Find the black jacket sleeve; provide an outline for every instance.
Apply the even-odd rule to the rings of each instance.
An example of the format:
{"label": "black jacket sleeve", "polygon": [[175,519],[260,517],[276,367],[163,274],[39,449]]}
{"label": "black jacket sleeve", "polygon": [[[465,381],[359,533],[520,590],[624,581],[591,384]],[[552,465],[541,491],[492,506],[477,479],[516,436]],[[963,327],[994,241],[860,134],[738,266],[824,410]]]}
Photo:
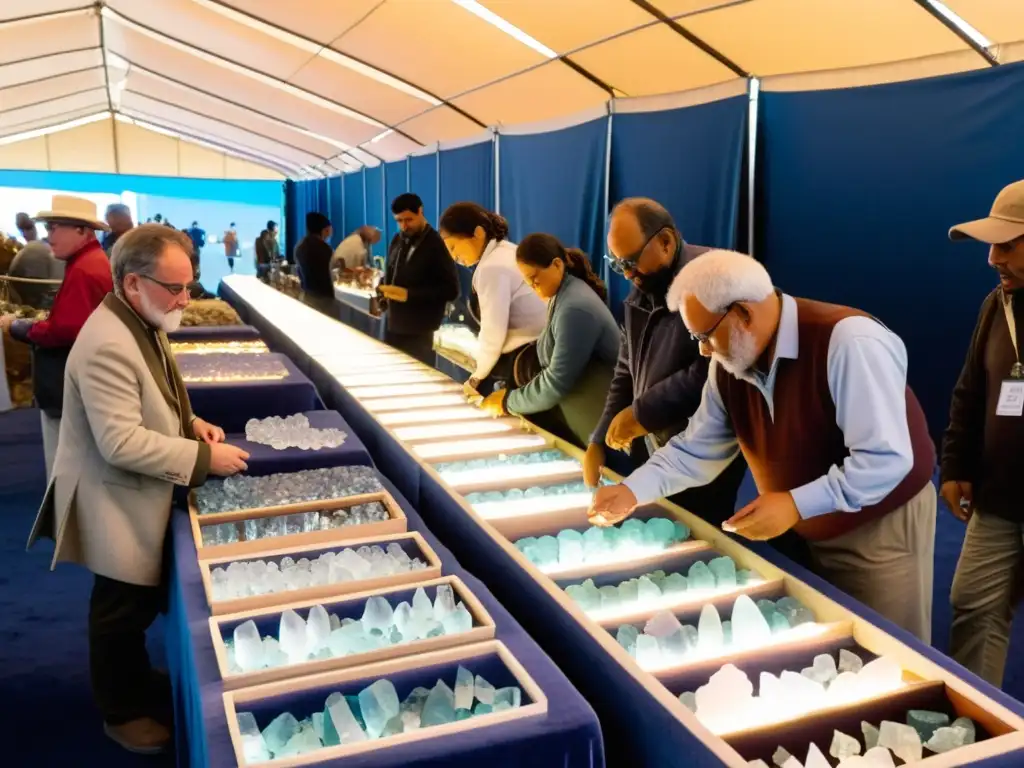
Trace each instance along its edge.
{"label": "black jacket sleeve", "polygon": [[949,424],[944,435],[941,459],[941,481],[959,481],[974,482],[977,476],[978,462],[982,454],[987,390],[987,378],[984,366],[984,347],[995,314],[998,310],[998,296],[1000,288],[995,290],[983,303],[962,370],[952,393]]}
{"label": "black jacket sleeve", "polygon": [[440,236],[435,230],[431,230],[424,238],[415,257],[428,265],[428,272],[431,276],[431,280],[421,281],[416,285],[408,287],[410,302],[443,303],[454,301],[459,297],[460,291],[459,279],[454,261]]}
{"label": "black jacket sleeve", "polygon": [[[688,366],[672,374],[648,389],[633,405],[634,415],[639,424],[650,432],[660,432],[686,422],[696,411],[700,404],[704,386],[707,379],[710,360],[701,356],[695,348],[694,358]],[[681,343],[689,343],[696,347],[697,342],[687,339]]]}
{"label": "black jacket sleeve", "polygon": [[590,438],[590,443],[596,443],[603,446],[607,432],[611,422],[617,414],[633,402],[634,392],[634,384],[629,359],[629,348],[625,331],[620,334],[620,343],[617,361],[602,415]]}

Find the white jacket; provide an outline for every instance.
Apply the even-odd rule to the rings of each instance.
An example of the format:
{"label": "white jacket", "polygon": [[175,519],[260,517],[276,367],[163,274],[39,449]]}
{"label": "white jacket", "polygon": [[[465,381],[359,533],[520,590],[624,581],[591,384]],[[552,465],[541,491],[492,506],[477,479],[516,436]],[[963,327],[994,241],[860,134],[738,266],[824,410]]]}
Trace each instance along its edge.
{"label": "white jacket", "polygon": [[486,247],[473,275],[472,284],[479,301],[481,321],[476,369],[472,376],[481,381],[489,375],[501,354],[514,350],[537,339],[545,327],[547,319],[547,304],[525,282],[516,265],[516,245],[505,240],[498,242],[492,240]]}

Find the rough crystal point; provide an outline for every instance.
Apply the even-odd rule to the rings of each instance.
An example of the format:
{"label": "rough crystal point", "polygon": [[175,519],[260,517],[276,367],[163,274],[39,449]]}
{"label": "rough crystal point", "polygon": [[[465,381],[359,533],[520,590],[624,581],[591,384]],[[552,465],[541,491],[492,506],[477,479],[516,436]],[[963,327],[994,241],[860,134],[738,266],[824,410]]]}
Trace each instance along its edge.
{"label": "rough crystal point", "polygon": [[655,614],[646,624],[644,628],[644,633],[651,636],[658,638],[666,637],[681,629],[681,624],[672,612],[666,611],[662,611]]}
{"label": "rough crystal point", "polygon": [[729,588],[737,586],[737,574],[736,565],[732,558],[727,556],[722,556],[709,561],[708,566],[715,578],[717,588]]}
{"label": "rough crystal point", "polygon": [[398,631],[408,637],[411,633],[410,628],[413,623],[412,618],[413,613],[412,608],[408,602],[402,602],[394,609],[393,622]]}
{"label": "rough crystal point", "polygon": [[361,620],[364,630],[369,632],[375,629],[384,632],[392,625],[394,612],[391,606],[385,598],[375,595],[367,600]]}
{"label": "rough crystal point", "polygon": [[[334,745],[338,743],[345,744],[365,741],[367,737],[352,710],[348,701],[342,694],[335,692],[328,697],[325,703],[325,718],[324,722],[325,740],[325,746],[329,738]],[[334,742],[335,737],[338,741]]]}
{"label": "rough crystal point", "polygon": [[679,695],[679,700],[686,708],[695,713],[697,709],[696,693],[687,691],[689,692],[684,692]]}
{"label": "rough crystal point", "polygon": [[963,746],[966,730],[956,727],[938,727],[931,735],[924,745],[929,750],[936,753],[943,753]]}
{"label": "rough crystal point", "polygon": [[748,768],[770,768],[762,759],[756,759],[758,760],[753,760],[748,763]]}
{"label": "rough crystal point", "polygon": [[963,729],[965,732],[964,744],[967,745],[975,743],[976,735],[976,730],[974,722],[970,718],[964,717],[959,717],[951,723],[951,727]]}
{"label": "rough crystal point", "polygon": [[264,730],[262,735],[268,749],[275,754],[283,751],[286,745],[299,730],[299,724],[295,717],[289,712],[284,712],[272,721]]}
{"label": "rough crystal point", "polygon": [[891,751],[905,762],[912,763],[921,759],[923,752],[923,746],[919,734],[913,727],[890,721],[883,721],[880,726],[878,746],[885,747]]}
{"label": "rough crystal point", "polygon": [[865,762],[868,768],[896,768],[894,759],[892,754],[887,748],[876,746],[867,750],[864,755]]}
{"label": "rough crystal point", "polygon": [[242,742],[244,757],[246,762],[257,762],[271,759],[270,753],[253,714],[248,712],[241,712],[236,715]]}
{"label": "rough crystal point", "polygon": [[460,665],[457,670],[454,692],[454,705],[457,710],[471,710],[474,697],[474,676],[470,671]]}
{"label": "rough crystal point", "polygon": [[425,727],[444,724],[455,721],[454,693],[442,680],[438,680],[425,701],[421,718],[421,726]]}
{"label": "rough crystal point", "polygon": [[451,635],[469,632],[473,626],[473,617],[463,603],[459,603],[454,612],[450,613],[443,618],[442,625],[444,630],[444,634]]}
{"label": "rough crystal point", "polygon": [[327,645],[331,631],[331,620],[326,610],[321,604],[311,607],[306,621],[307,651],[308,655],[315,655]]}
{"label": "rough crystal point", "polygon": [[260,669],[264,666],[265,661],[263,643],[258,629],[254,621],[248,620],[234,629],[233,636],[234,659],[237,665],[243,672],[247,672]]}
{"label": "rough crystal point", "polygon": [[675,540],[676,534],[673,521],[663,518],[653,518],[648,520],[645,529],[645,537],[648,543],[660,547],[667,547]]}
{"label": "rough crystal point", "polygon": [[482,703],[489,706],[493,706],[496,691],[492,684],[481,676],[477,675],[474,682],[474,695],[477,700]]}
{"label": "rough crystal point", "polygon": [[516,686],[512,686],[499,689],[495,692],[493,711],[497,712],[502,710],[519,708],[521,704],[521,689]]}
{"label": "rough crystal point", "polygon": [[948,726],[950,722],[949,716],[943,713],[925,710],[909,710],[907,714],[907,724],[915,729],[923,742],[928,740],[938,728]]}
{"label": "rough crystal point", "polygon": [[688,585],[686,577],[680,573],[670,573],[660,585],[663,594],[667,595],[680,594],[687,591]]}
{"label": "rough crystal point", "polygon": [[[640,577],[637,581],[637,599],[642,602],[650,602],[657,601],[662,595],[662,590],[646,575]],[[620,585],[620,592],[623,586]]]}
{"label": "rough crystal point", "polygon": [[433,617],[433,604],[423,588],[419,587],[415,591],[412,603],[412,608],[413,616],[420,622]]}
{"label": "rough crystal point", "polygon": [[869,751],[878,745],[879,737],[879,729],[872,724],[862,720],[861,727],[864,739],[865,748]]}
{"label": "rough crystal point", "polygon": [[454,591],[449,584],[444,584],[437,587],[433,608],[433,616],[435,620],[443,622],[446,616],[456,610]]}
{"label": "rough crystal point", "polygon": [[619,627],[616,636],[617,642],[625,649],[629,650],[635,646],[640,632],[634,625],[627,624]]}
{"label": "rough crystal point", "polygon": [[789,752],[780,746],[775,751],[772,758],[773,762],[778,768],[782,768],[786,762],[790,760],[792,757]]}
{"label": "rough crystal point", "polygon": [[835,729],[829,752],[831,756],[841,761],[861,753],[861,745],[859,740]]}
{"label": "rough crystal point", "polygon": [[721,649],[724,645],[724,633],[720,616],[714,605],[710,604],[705,604],[702,609],[698,623],[698,648],[702,651],[715,651]]}
{"label": "rough crystal point", "polygon": [[306,621],[294,611],[289,608],[281,614],[278,637],[281,649],[288,657],[292,664],[306,660],[307,654]]}
{"label": "rough crystal point", "polygon": [[763,614],[751,598],[747,595],[741,595],[735,600],[731,619],[733,635],[733,644],[743,647],[757,647],[770,641],[771,637],[771,629]]}
{"label": "rough crystal point", "polygon": [[823,754],[816,744],[811,743],[809,747],[807,757],[804,763],[804,768],[832,768],[830,761]]}
{"label": "rough crystal point", "polygon": [[896,689],[902,685],[902,669],[896,661],[886,656],[881,656],[864,665],[858,674],[858,678],[861,683],[875,693],[880,693]]}
{"label": "rough crystal point", "polygon": [[379,679],[358,694],[359,705],[369,738],[374,739],[381,737],[388,722],[399,714],[400,704],[396,689],[391,681],[386,679]]}
{"label": "rough crystal point", "polygon": [[687,581],[689,590],[704,589],[713,589],[715,585],[715,579],[707,564],[702,561],[696,561],[690,568],[687,574]]}

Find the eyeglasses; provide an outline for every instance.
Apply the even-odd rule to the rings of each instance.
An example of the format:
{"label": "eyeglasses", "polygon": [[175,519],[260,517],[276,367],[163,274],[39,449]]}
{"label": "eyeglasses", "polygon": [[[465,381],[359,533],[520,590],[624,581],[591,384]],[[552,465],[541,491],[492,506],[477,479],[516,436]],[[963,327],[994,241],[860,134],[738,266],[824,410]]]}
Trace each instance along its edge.
{"label": "eyeglasses", "polygon": [[696,332],[690,331],[690,337],[698,343],[707,345],[710,341],[710,338],[735,306],[735,304],[731,304],[726,307],[724,312],[711,328],[704,332]]}
{"label": "eyeglasses", "polygon": [[170,283],[164,282],[145,274],[140,274],[139,276],[151,282],[160,286],[173,296],[179,296],[186,290],[188,286],[180,283]]}
{"label": "eyeglasses", "polygon": [[607,260],[612,271],[618,274],[628,277],[630,273],[635,273],[639,262],[650,243],[669,227],[663,227],[657,231],[644,243],[642,247],[632,254],[627,256],[620,257],[613,254],[606,254],[605,259]]}

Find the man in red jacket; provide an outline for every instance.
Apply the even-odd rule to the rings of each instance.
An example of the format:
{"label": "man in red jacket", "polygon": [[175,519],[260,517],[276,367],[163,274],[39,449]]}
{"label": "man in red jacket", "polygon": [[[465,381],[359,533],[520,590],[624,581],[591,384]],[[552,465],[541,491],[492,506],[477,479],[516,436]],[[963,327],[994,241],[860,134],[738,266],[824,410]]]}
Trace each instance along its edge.
{"label": "man in red jacket", "polygon": [[94,233],[98,230],[106,231],[109,227],[98,218],[95,204],[86,199],[56,194],[52,199],[51,210],[39,213],[35,218],[47,228],[49,242],[55,257],[65,262],[65,274],[48,317],[40,321],[17,319],[12,315],[0,316],[0,329],[9,330],[12,337],[33,346],[33,383],[36,402],[41,411],[44,451],[48,478],[51,471],[58,438],[63,399],[64,369],[67,357],[84,323],[113,287],[110,263]]}

